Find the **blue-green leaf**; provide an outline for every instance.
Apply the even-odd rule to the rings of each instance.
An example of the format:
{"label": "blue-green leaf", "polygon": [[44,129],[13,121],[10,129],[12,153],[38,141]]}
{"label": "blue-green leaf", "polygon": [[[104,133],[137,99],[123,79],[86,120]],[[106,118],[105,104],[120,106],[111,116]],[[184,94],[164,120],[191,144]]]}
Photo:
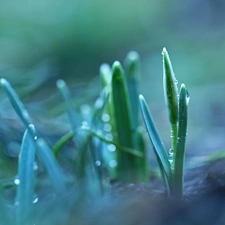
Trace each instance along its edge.
{"label": "blue-green leaf", "polygon": [[184,84],[182,84],[180,89],[179,100],[179,123],[178,128],[177,149],[174,158],[175,161],[174,166],[174,185],[173,183],[174,189],[174,194],[173,192],[174,197],[180,198],[180,200],[183,196],[183,182],[184,176],[183,178],[184,171],[184,167],[185,149],[185,145],[187,130],[188,109],[189,95],[186,88]]}
{"label": "blue-green leaf", "polygon": [[[33,169],[35,157],[35,149],[34,140],[28,129],[27,129],[24,134],[22,142],[22,144],[19,156],[18,169],[18,175],[19,183],[17,187],[17,195],[16,199],[17,203],[17,224],[21,224],[22,225],[27,217],[28,219],[29,214],[31,211],[33,206],[34,190],[34,169]],[[29,125],[31,129],[35,129],[33,125]]]}
{"label": "blue-green leaf", "polygon": [[143,96],[139,94],[139,98],[141,110],[146,127],[156,155],[158,159],[161,164],[161,170],[163,167],[163,173],[165,173],[167,180],[168,178],[168,183],[171,184],[171,171],[170,164],[168,160],[168,154],[159,135],[153,120],[151,114],[149,110],[146,102]]}
{"label": "blue-green leaf", "polygon": [[44,139],[40,138],[39,137],[36,141],[37,149],[37,153],[39,157],[42,161],[52,182],[53,185],[57,193],[60,194],[64,193],[66,191],[65,178],[58,163],[57,162],[51,150],[47,144]]}

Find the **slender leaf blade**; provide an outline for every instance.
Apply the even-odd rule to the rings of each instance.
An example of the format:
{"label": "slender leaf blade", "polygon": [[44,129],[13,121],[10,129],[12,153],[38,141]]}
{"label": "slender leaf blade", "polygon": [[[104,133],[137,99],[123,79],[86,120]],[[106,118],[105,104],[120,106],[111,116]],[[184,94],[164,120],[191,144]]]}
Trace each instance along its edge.
{"label": "slender leaf blade", "polygon": [[184,172],[184,166],[185,150],[185,146],[187,131],[188,110],[189,95],[186,88],[184,84],[182,84],[180,89],[179,100],[179,122],[178,131],[177,146],[177,150],[174,157],[175,162],[174,165],[174,182],[173,180],[174,186],[174,197],[180,198],[180,200],[183,196],[183,182],[184,176],[183,178]]}
{"label": "slender leaf blade", "polygon": [[176,126],[178,121],[178,94],[177,81],[175,77],[170,59],[167,51],[166,48],[163,48],[163,78],[164,92],[165,100],[168,110],[169,117],[170,123],[174,126]]}
{"label": "slender leaf blade", "polygon": [[151,114],[149,110],[146,102],[143,96],[139,94],[139,98],[141,110],[146,127],[156,155],[160,161],[163,169],[170,184],[171,182],[171,173],[170,164],[168,160],[168,154],[159,135],[153,120]]}
{"label": "slender leaf blade", "polygon": [[[130,111],[130,104],[128,96],[128,91],[125,79],[125,75],[121,65],[117,60],[112,67],[112,91],[113,105],[115,120],[116,129],[118,137],[119,144],[125,147],[134,148],[134,142],[132,132],[132,127]],[[136,169],[135,164],[135,157],[125,152],[120,151],[118,154],[118,162],[117,171],[119,175],[121,180],[126,181],[130,181],[134,180],[135,175],[133,170]]]}
{"label": "slender leaf blade", "polygon": [[140,58],[138,53],[134,51],[130,51],[132,52],[129,52],[126,58],[124,63],[125,73],[127,79],[127,83],[130,102],[131,108],[131,114],[132,128],[134,132],[138,127],[139,125],[139,101],[138,97],[139,93],[138,88],[139,66],[140,62]]}
{"label": "slender leaf blade", "polygon": [[0,83],[8,97],[11,104],[18,115],[27,128],[29,127],[29,124],[31,124],[31,120],[29,115],[23,104],[17,94],[11,86],[9,82],[6,79],[2,78],[0,79]]}
{"label": "slender leaf blade", "polygon": [[42,161],[44,165],[51,180],[57,194],[61,194],[65,192],[66,191],[65,178],[58,163],[57,162],[51,150],[47,144],[44,139],[40,138],[39,137],[36,141],[37,149],[37,153],[39,157]]}
{"label": "slender leaf blade", "polygon": [[60,79],[61,80],[58,80],[56,84],[61,93],[66,104],[68,115],[68,116],[70,123],[71,127],[74,131],[79,127],[79,123],[78,125],[77,122],[75,118],[77,118],[76,113],[74,109],[72,100],[70,91],[65,81]]}
{"label": "slender leaf blade", "polygon": [[[33,204],[34,190],[34,182],[35,176],[33,166],[34,166],[35,154],[35,147],[34,140],[28,129],[26,129],[26,130],[23,137],[22,144],[19,156],[18,169],[18,177],[20,182],[19,183],[17,187],[17,195],[16,200],[18,204],[17,208],[17,224],[22,225],[28,217],[30,212],[31,212]],[[34,125],[29,125],[30,129],[34,129]]]}

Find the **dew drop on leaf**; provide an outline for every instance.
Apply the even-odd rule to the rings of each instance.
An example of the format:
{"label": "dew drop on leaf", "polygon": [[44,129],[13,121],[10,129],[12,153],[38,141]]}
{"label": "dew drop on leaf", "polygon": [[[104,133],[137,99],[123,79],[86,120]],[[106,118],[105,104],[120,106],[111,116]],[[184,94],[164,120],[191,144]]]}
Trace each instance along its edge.
{"label": "dew drop on leaf", "polygon": [[110,152],[114,152],[116,150],[116,146],[113,144],[109,144],[107,147]]}
{"label": "dew drop on leaf", "polygon": [[102,121],[105,122],[109,122],[110,121],[110,117],[108,113],[107,115],[106,113],[102,115]]}
{"label": "dew drop on leaf", "polygon": [[103,131],[110,132],[112,128],[113,127],[109,124],[105,124],[103,129],[105,130]]}
{"label": "dew drop on leaf", "polygon": [[101,164],[101,163],[98,159],[95,163],[96,166],[100,166]]}
{"label": "dew drop on leaf", "polygon": [[109,133],[105,135],[106,140],[111,141],[113,140],[113,135]]}
{"label": "dew drop on leaf", "polygon": [[115,168],[117,165],[117,161],[115,160],[111,160],[109,163],[110,167]]}
{"label": "dew drop on leaf", "polygon": [[20,181],[18,177],[17,176],[14,180],[14,183],[17,185],[21,184],[20,183]]}

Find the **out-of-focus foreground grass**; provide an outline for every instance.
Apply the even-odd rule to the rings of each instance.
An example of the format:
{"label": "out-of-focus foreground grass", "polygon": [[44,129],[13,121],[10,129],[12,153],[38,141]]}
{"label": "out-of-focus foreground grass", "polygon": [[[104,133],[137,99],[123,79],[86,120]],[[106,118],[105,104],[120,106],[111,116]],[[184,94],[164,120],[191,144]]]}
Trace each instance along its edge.
{"label": "out-of-focus foreground grass", "polygon": [[[55,86],[55,81],[62,77],[74,87],[74,98],[78,107],[83,103],[94,99],[90,98],[98,95],[99,90],[97,85],[98,81],[92,79],[99,73],[98,68],[102,62],[112,63],[114,59],[122,60],[128,51],[135,50],[140,53],[142,60],[142,76],[140,80],[141,91],[145,96],[151,107],[156,121],[162,121],[158,125],[163,137],[169,136],[164,130],[169,127],[167,120],[163,97],[158,89],[162,83],[161,55],[157,53],[166,45],[172,56],[175,71],[183,82],[189,84],[188,88],[191,96],[190,121],[187,148],[187,154],[204,154],[208,150],[225,148],[224,136],[225,132],[225,122],[224,118],[225,108],[223,98],[225,76],[224,74],[225,38],[224,14],[225,4],[222,0],[213,1],[207,0],[196,1],[192,0],[188,1],[144,0],[137,1],[122,0],[106,1],[94,0],[58,1],[48,0],[15,2],[2,0],[0,10],[0,70],[1,76],[9,80],[21,95],[23,100],[30,107],[31,114],[38,115],[36,119],[42,118],[40,124],[45,123],[44,118],[61,115],[64,109],[60,106]],[[13,127],[17,127],[16,116],[10,113],[10,108],[1,95],[1,110],[0,115],[7,124],[2,123],[1,132],[5,141],[10,143],[9,149],[16,149],[16,141],[21,139],[16,132],[14,138],[5,134],[12,133],[9,123]],[[151,93],[156,93],[153,99],[148,92],[148,87],[152,88]],[[205,142],[198,139],[199,134],[205,137]],[[55,128],[51,121],[48,125]],[[46,100],[50,96],[50,101]]]}

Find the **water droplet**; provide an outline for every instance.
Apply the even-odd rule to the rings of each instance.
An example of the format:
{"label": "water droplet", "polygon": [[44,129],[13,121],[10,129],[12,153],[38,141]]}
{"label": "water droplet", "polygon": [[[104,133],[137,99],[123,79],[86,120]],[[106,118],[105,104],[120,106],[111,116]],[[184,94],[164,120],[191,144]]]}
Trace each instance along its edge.
{"label": "water droplet", "polygon": [[37,136],[36,137],[35,135],[34,140],[37,140]]}
{"label": "water droplet", "polygon": [[105,136],[106,140],[111,141],[113,140],[113,135],[109,133],[110,134],[106,134]]}
{"label": "water droplet", "polygon": [[95,108],[99,109],[102,108],[103,104],[103,100],[99,97],[96,101],[95,104]]}
{"label": "water droplet", "polygon": [[14,183],[17,185],[21,184],[20,183],[20,181],[18,177],[17,176],[14,180]]}
{"label": "water droplet", "polygon": [[109,122],[110,121],[110,117],[108,113],[107,115],[106,113],[102,115],[102,121],[105,122]]}
{"label": "water droplet", "polygon": [[110,132],[112,128],[113,127],[109,124],[105,124],[104,126],[104,130],[107,132]]}
{"label": "water droplet", "polygon": [[38,197],[35,197],[33,201],[34,204],[38,202],[39,198],[38,200]]}
{"label": "water droplet", "polygon": [[114,168],[115,167],[117,166],[117,161],[115,160],[111,160],[109,163],[110,167]]}
{"label": "water droplet", "polygon": [[177,139],[178,144],[179,143],[181,142],[181,138],[179,136]]}
{"label": "water droplet", "polygon": [[169,155],[172,155],[174,152],[172,148],[170,149],[169,150]]}
{"label": "water droplet", "polygon": [[190,96],[188,91],[186,91],[186,103],[189,104]]}
{"label": "water droplet", "polygon": [[169,153],[168,157],[168,161],[169,161],[173,169],[173,162],[174,158],[173,160],[174,156],[174,150],[172,148],[168,150],[170,151],[167,153]]}
{"label": "water droplet", "polygon": [[36,171],[38,170],[38,166],[36,162],[34,162],[33,165],[33,170]]}
{"label": "water droplet", "polygon": [[19,201],[16,200],[14,203],[14,206],[19,206]]}
{"label": "water droplet", "polygon": [[99,135],[103,134],[102,133],[102,132],[99,128],[99,131],[98,129],[96,133]]}
{"label": "water droplet", "polygon": [[89,105],[85,104],[84,104],[80,106],[80,109],[83,114],[87,114],[90,113],[90,109],[91,110]]}
{"label": "water droplet", "polygon": [[[177,86],[178,82],[175,78],[174,82]],[[175,77],[175,74],[174,75]]]}
{"label": "water droplet", "polygon": [[95,163],[96,166],[100,166],[101,164],[101,163],[98,159]]}
{"label": "water droplet", "polygon": [[116,146],[113,144],[109,144],[107,147],[110,152],[114,152],[116,150]]}
{"label": "water droplet", "polygon": [[88,122],[86,121],[82,121],[82,126],[88,126]]}
{"label": "water droplet", "polygon": [[86,121],[82,121],[81,129],[88,129],[89,127],[88,126],[88,122]]}

